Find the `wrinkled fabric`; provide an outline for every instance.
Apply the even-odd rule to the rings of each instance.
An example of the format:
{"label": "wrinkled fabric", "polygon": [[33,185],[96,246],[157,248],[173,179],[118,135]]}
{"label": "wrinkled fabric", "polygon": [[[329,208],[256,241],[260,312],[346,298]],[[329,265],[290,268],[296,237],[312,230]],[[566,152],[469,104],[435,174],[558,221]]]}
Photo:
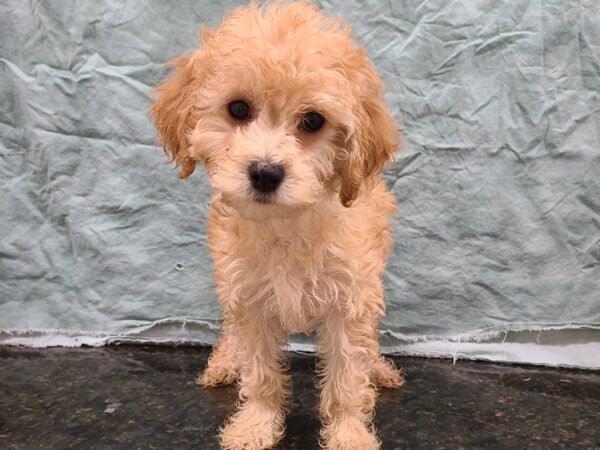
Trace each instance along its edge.
{"label": "wrinkled fabric", "polygon": [[[403,352],[416,342],[476,342],[511,332],[529,330],[589,330],[585,343],[600,343],[600,4],[596,0],[494,1],[323,1],[319,5],[345,18],[383,76],[387,98],[405,136],[405,145],[384,175],[401,208],[393,221],[395,244],[384,279],[388,313],[381,325],[389,349]],[[219,315],[205,245],[205,212],[210,193],[203,170],[198,170],[187,182],[178,181],[159,148],[147,112],[150,87],[164,76],[163,63],[195,45],[198,23],[214,24],[238,2],[180,1],[28,2],[9,0],[0,5],[0,343],[22,335],[38,338],[38,342],[105,342],[131,336],[150,341],[214,341]],[[600,367],[600,352],[585,350],[571,365]],[[563,342],[534,341],[548,353],[571,342],[567,332]],[[494,347],[489,359],[528,360]],[[477,352],[466,346],[461,356],[476,357]]]}

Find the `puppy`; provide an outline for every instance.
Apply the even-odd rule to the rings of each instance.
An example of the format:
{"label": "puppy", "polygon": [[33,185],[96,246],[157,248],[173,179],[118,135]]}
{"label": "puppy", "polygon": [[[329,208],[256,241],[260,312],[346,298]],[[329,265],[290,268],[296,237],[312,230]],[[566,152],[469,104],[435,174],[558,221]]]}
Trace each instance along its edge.
{"label": "puppy", "polygon": [[165,151],[180,168],[179,178],[188,178],[199,162],[203,164],[214,193],[208,213],[208,239],[218,296],[224,310],[223,334],[198,382],[207,387],[239,381],[240,403],[219,434],[224,449],[264,449],[273,447],[283,436],[285,402],[290,381],[282,348],[291,332],[316,330],[320,379],[321,445],[325,448],[367,450],[380,448],[371,421],[377,387],[399,387],[403,382],[401,373],[379,355],[377,325],[385,310],[381,277],[390,247],[388,217],[396,207],[378,174],[397,149],[396,126],[384,103],[380,80],[363,49],[351,40],[349,28],[334,18],[325,17],[311,3],[274,3],[262,9],[255,3],[236,9],[215,28],[199,30],[200,48],[169,63],[175,70],[155,89],[156,97],[150,110]]}

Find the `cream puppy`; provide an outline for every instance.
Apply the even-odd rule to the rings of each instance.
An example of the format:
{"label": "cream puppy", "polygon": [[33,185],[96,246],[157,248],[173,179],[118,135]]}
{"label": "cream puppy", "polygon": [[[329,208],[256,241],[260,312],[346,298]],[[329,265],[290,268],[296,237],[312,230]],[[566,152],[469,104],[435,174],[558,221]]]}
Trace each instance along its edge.
{"label": "cream puppy", "polygon": [[201,162],[204,166],[214,193],[207,218],[209,247],[214,263],[218,297],[224,309],[224,332],[198,382],[207,387],[239,381],[241,402],[220,432],[221,444],[225,449],[261,449],[273,447],[283,435],[285,402],[290,382],[282,348],[291,332],[316,330],[321,394],[320,409],[323,422],[321,445],[329,449],[367,450],[380,448],[371,423],[377,387],[399,387],[403,381],[401,373],[379,355],[377,326],[385,310],[381,277],[390,246],[388,217],[396,208],[379,175],[384,163],[393,157],[397,144],[396,127],[383,99],[380,80],[364,50],[351,39],[349,28],[336,19],[324,16],[308,2],[274,3],[261,9],[255,3],[234,10],[217,28],[199,30],[201,48],[170,62],[174,70],[156,89],[151,113],[166,153],[181,167],[180,178],[187,178]]}

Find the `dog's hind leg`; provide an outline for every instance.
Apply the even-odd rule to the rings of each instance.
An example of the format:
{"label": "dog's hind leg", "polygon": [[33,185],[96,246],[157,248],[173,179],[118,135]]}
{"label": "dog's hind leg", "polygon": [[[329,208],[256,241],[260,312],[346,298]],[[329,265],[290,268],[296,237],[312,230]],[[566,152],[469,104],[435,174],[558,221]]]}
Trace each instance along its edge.
{"label": "dog's hind leg", "polygon": [[215,346],[210,356],[206,367],[196,380],[197,384],[207,387],[232,384],[236,381],[238,374],[238,365],[236,356],[237,346],[237,340],[232,326],[226,318],[223,329],[223,335],[219,341]]}
{"label": "dog's hind leg", "polygon": [[398,388],[404,384],[404,377],[401,371],[395,367],[394,362],[379,355],[376,358],[371,368],[371,381],[377,388]]}
{"label": "dog's hind leg", "polygon": [[[379,354],[379,346],[377,343],[377,353],[373,362],[372,363],[370,373],[371,382],[378,388],[397,388],[403,385],[405,380],[402,371],[396,368],[394,362]],[[379,334],[378,329],[379,316],[373,321],[373,335],[375,340],[378,341]]]}

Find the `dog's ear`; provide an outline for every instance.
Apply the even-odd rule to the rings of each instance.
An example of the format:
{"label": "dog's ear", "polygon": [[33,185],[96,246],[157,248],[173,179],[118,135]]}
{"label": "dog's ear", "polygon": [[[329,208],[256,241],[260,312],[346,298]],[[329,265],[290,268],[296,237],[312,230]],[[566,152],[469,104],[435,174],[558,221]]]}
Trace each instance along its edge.
{"label": "dog's ear", "polygon": [[391,160],[397,148],[399,139],[395,122],[379,93],[379,83],[375,82],[373,97],[364,96],[356,114],[356,127],[350,138],[348,148],[343,160],[338,166],[338,174],[341,180],[340,189],[340,199],[342,204],[347,207],[351,205],[358,195],[361,185],[363,181],[379,173],[387,161]]}
{"label": "dog's ear", "polygon": [[202,54],[200,50],[191,55],[185,55],[171,61],[167,64],[175,70],[157,86],[153,89],[153,93],[157,96],[150,107],[150,114],[158,131],[160,142],[171,161],[175,161],[180,170],[178,177],[183,180],[193,173],[197,162],[188,155],[189,135],[194,126],[194,104],[198,87],[198,80]]}

